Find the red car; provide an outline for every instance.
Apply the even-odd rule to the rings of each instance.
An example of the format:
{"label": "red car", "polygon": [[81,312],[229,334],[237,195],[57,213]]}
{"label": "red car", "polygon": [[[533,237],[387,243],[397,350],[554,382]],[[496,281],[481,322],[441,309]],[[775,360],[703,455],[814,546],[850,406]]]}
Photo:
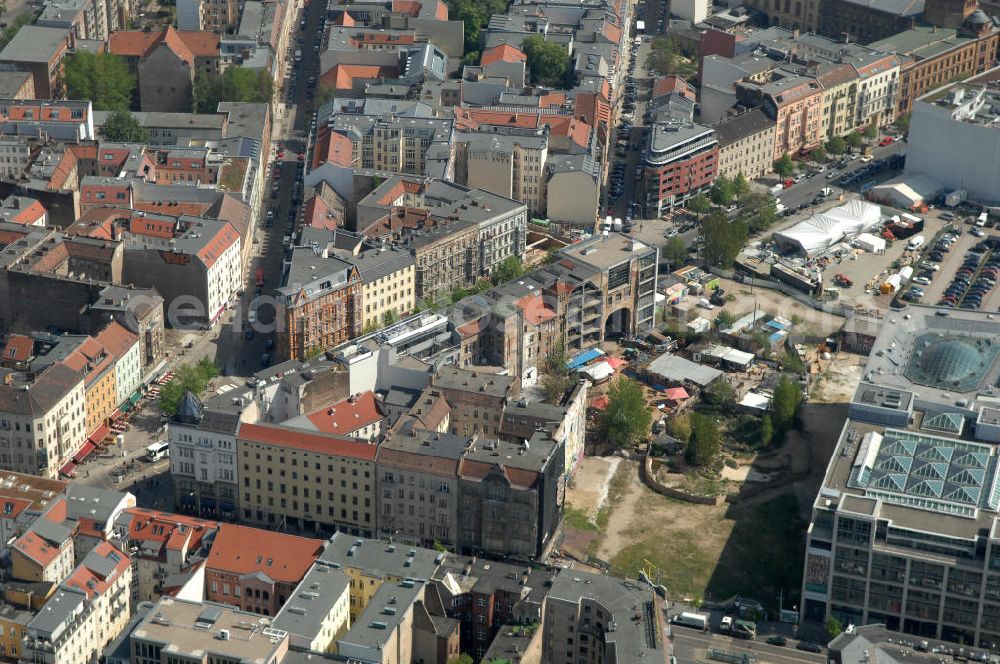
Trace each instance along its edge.
{"label": "red car", "polygon": [[276,154],[276,159],[280,161],[281,160],[283,160],[285,155],[284,150],[278,150]]}
{"label": "red car", "polygon": [[879,143],[879,146],[885,147],[893,143],[896,140],[891,136],[884,136]]}

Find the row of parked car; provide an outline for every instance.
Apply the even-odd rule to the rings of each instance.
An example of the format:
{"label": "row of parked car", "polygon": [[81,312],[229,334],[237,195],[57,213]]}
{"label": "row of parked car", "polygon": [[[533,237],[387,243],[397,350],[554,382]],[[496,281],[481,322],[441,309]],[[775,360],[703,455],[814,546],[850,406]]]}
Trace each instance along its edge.
{"label": "row of parked car", "polygon": [[984,299],[995,286],[1000,267],[1000,250],[995,249],[990,251],[977,252],[975,247],[966,254],[951,283],[938,303],[938,306],[966,309],[980,309]]}

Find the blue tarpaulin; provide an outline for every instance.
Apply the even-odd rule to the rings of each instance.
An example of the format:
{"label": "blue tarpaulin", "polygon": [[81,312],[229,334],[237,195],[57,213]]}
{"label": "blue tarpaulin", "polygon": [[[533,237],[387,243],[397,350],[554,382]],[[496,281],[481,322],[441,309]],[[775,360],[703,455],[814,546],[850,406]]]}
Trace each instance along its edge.
{"label": "blue tarpaulin", "polygon": [[606,354],[601,350],[596,348],[592,348],[581,353],[566,364],[568,370],[573,371],[582,367],[591,361],[600,357]]}

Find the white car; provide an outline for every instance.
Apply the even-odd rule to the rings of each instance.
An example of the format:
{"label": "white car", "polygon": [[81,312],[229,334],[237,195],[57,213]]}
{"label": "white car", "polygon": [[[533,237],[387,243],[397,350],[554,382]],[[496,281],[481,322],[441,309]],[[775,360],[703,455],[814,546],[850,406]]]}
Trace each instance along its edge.
{"label": "white car", "polygon": [[929,285],[932,281],[928,278],[919,276],[912,279],[913,283],[921,285]]}
{"label": "white car", "polygon": [[860,158],[860,162],[863,163],[868,163],[872,161],[873,161],[873,156],[869,155],[865,155]]}

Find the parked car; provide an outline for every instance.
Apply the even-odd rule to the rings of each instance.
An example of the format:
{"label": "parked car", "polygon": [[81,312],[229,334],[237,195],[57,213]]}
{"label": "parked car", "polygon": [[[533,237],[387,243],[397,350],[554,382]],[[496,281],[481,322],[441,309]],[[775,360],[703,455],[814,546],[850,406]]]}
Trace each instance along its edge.
{"label": "parked car", "polygon": [[824,649],[823,646],[817,643],[808,641],[800,641],[796,646],[797,649],[807,652],[816,653],[822,653]]}
{"label": "parked car", "polygon": [[777,646],[784,646],[788,643],[784,636],[774,635],[767,638],[766,641],[767,644]]}

